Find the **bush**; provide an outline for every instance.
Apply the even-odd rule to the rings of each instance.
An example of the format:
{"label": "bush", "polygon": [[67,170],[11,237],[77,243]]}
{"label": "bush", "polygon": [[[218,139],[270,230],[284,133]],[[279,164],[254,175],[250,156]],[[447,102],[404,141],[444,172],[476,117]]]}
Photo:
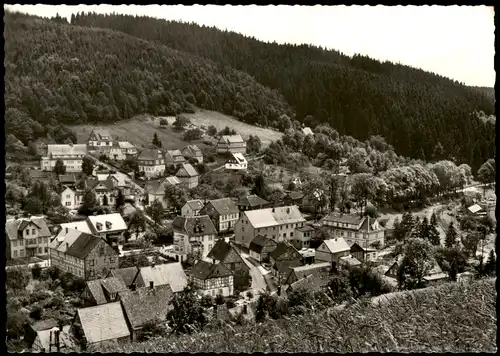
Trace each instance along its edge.
{"label": "bush", "polygon": [[53,266],[52,266],[48,268],[47,267],[46,272],[53,281],[59,279],[60,273],[59,269],[57,267]]}
{"label": "bush", "polygon": [[15,290],[24,290],[29,283],[29,272],[26,267],[22,267],[16,266],[18,267],[13,267],[6,270],[6,284],[7,288],[11,288]]}
{"label": "bush", "polygon": [[252,291],[248,291],[246,294],[248,298],[248,299],[252,299],[254,296],[253,292]]}
{"label": "bush", "polygon": [[209,295],[203,295],[201,301],[201,306],[208,309],[208,308],[213,307],[214,303],[214,302],[213,298]]}
{"label": "bush", "polygon": [[34,304],[36,305],[33,305],[30,311],[30,318],[31,318],[35,320],[40,320],[42,316],[43,310],[41,306],[38,304]]}
{"label": "bush", "polygon": [[227,308],[230,309],[236,307],[236,303],[235,302],[231,300],[227,300],[226,303]]}
{"label": "bush", "polygon": [[35,264],[31,269],[31,271],[33,279],[41,280],[41,275],[42,269],[40,265],[39,264]]}
{"label": "bush", "polygon": [[224,304],[225,300],[224,302],[224,297],[220,294],[218,294],[215,299],[215,303],[216,305],[220,305]]}

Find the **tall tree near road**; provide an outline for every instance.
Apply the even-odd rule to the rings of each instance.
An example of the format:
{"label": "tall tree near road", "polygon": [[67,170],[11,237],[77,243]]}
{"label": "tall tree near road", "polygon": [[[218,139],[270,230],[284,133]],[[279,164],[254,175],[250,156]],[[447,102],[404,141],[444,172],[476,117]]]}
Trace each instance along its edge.
{"label": "tall tree near road", "polygon": [[402,262],[398,270],[398,287],[401,289],[413,289],[425,287],[424,278],[432,268],[434,264],[432,246],[426,241],[417,237],[417,239],[409,239],[404,247],[403,258]]}
{"label": "tall tree near road", "polygon": [[90,157],[86,156],[82,158],[82,171],[85,175],[90,176],[94,175],[93,174],[94,168],[94,162]]}
{"label": "tall tree near road", "polygon": [[66,167],[62,159],[57,159],[54,167],[53,170],[56,174],[61,175],[65,174],[66,172]]}

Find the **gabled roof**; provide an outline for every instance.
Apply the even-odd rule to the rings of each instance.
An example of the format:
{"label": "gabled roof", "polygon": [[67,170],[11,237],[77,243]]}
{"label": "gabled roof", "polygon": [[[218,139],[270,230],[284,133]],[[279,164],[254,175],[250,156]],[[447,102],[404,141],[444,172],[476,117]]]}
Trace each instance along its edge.
{"label": "gabled roof", "polygon": [[64,223],[60,224],[61,229],[60,233],[66,229],[66,228],[70,229],[74,229],[83,232],[90,234],[92,233],[92,232],[89,225],[87,220],[83,220],[85,221],[76,221],[68,223]]}
{"label": "gabled roof", "polygon": [[50,319],[42,320],[38,321],[31,325],[31,328],[36,331],[49,330],[53,328],[58,326],[58,322],[53,318],[48,318]]}
{"label": "gabled roof", "polygon": [[271,241],[272,241],[274,242],[275,241],[262,235],[258,234],[251,242],[249,246],[249,249],[252,251],[259,253],[261,253],[263,248],[264,248],[265,244]]}
{"label": "gabled roof", "polygon": [[153,280],[154,286],[158,286],[162,285],[169,284],[171,288],[174,293],[182,291],[187,284],[187,278],[180,262],[171,263],[145,267],[141,267],[139,273],[143,281],[145,286],[149,287],[151,281]]}
{"label": "gabled roof", "polygon": [[244,214],[248,219],[251,225],[255,228],[265,227],[286,224],[301,222],[307,221],[304,219],[297,206],[293,205],[289,206],[270,208],[261,209],[246,211],[245,210]]}
{"label": "gabled roof", "polygon": [[376,219],[366,216],[359,230],[360,231],[366,232],[370,232],[384,230],[384,229],[379,223]]}
{"label": "gabled roof", "polygon": [[325,221],[342,223],[358,225],[363,221],[364,217],[361,217],[357,214],[345,214],[334,212],[332,212],[323,219]]}
{"label": "gabled roof", "polygon": [[80,235],[83,232],[70,228],[66,229],[61,229],[54,239],[49,243],[49,248],[55,249],[59,252],[66,252],[66,251]]}
{"label": "gabled roof", "polygon": [[[71,351],[75,351],[74,347],[76,346],[73,338],[69,332],[71,325],[65,325],[59,335],[60,349],[63,350],[71,348]],[[36,346],[45,350],[45,352],[49,352],[50,344],[50,340],[52,328],[50,329],[41,330],[36,332],[38,340],[40,344]],[[52,351],[55,351],[55,346],[51,346],[53,347]],[[53,327],[59,329],[57,326]],[[35,344],[32,346],[35,347]],[[41,349],[37,349],[37,351]]]}
{"label": "gabled roof", "polygon": [[230,276],[233,274],[224,264],[215,264],[211,263],[201,260],[199,260],[196,264],[191,271],[191,276],[197,278],[201,280],[205,280],[211,278],[218,278]]}
{"label": "gabled roof", "polygon": [[235,135],[225,135],[221,136],[221,140],[226,143],[230,144],[231,143],[243,143],[245,142],[241,136],[242,135],[237,134]]}
{"label": "gabled roof", "polygon": [[220,199],[211,200],[206,204],[211,204],[216,211],[219,215],[235,214],[239,213],[239,210],[237,206],[231,198],[222,198]]}
{"label": "gabled roof", "polygon": [[86,285],[90,293],[94,299],[97,305],[99,305],[107,303],[107,302],[101,283],[102,279],[99,279],[95,280],[90,280],[86,282]]}
{"label": "gabled roof", "polygon": [[292,268],[300,266],[302,264],[300,260],[296,259],[292,260],[285,260],[281,261],[279,260],[274,263],[273,268],[279,272],[280,273],[287,273]]}
{"label": "gabled roof", "polygon": [[175,150],[167,150],[166,153],[168,154],[173,158],[177,156],[181,156],[184,160],[184,157],[181,151],[177,149]]}
{"label": "gabled roof", "polygon": [[133,266],[131,267],[123,268],[111,270],[108,275],[108,277],[114,277],[118,278],[122,280],[126,286],[131,286],[134,281],[134,280],[139,272],[139,268],[137,266]]}
{"label": "gabled roof", "polygon": [[[122,231],[127,230],[127,226],[121,215],[118,213],[114,213],[112,214],[107,214],[91,216],[88,216],[87,219],[92,232],[95,234],[113,231]],[[97,229],[97,225],[99,222],[101,225],[101,230]],[[105,223],[111,223],[111,225],[108,229],[108,225]]]}
{"label": "gabled roof", "polygon": [[330,263],[326,262],[322,263],[317,263],[303,266],[295,267],[292,269],[298,279],[300,279],[313,274],[319,274],[324,271],[329,269],[330,267]]}
{"label": "gabled roof", "polygon": [[194,145],[188,145],[182,150],[184,154],[193,156],[194,157],[202,157],[203,155],[201,151],[198,146]]}
{"label": "gabled roof", "polygon": [[262,198],[256,195],[249,195],[247,196],[239,199],[238,204],[243,206],[250,207],[263,206],[268,204],[269,202]]}
{"label": "gabled roof", "polygon": [[123,280],[121,278],[111,277],[107,277],[109,278],[102,279],[101,282],[102,288],[109,294],[117,293],[121,291],[128,290],[128,288],[125,284]]}
{"label": "gabled roof", "polygon": [[303,198],[305,195],[305,194],[301,192],[296,192],[294,191],[287,194],[287,196],[291,199],[295,201],[295,200],[299,200]]}
{"label": "gabled roof", "polygon": [[142,327],[147,323],[156,319],[161,320],[165,320],[168,312],[172,307],[169,302],[173,294],[173,292],[169,284],[157,286],[152,289],[148,286],[147,287],[139,288],[135,291],[128,290],[119,292],[119,297],[125,311],[125,314],[131,325],[132,329],[136,329]]}
{"label": "gabled roof", "polygon": [[23,229],[31,222],[36,225],[39,229],[39,237],[48,237],[52,236],[45,219],[40,217],[32,217],[28,219],[25,218],[21,219],[12,219],[6,220],[5,226],[5,230],[9,240],[14,240],[18,239],[18,233],[19,229]]}
{"label": "gabled roof", "polygon": [[337,238],[328,239],[323,241],[323,242],[327,248],[331,253],[338,253],[346,251],[350,251],[350,248],[346,241],[341,237],[337,237]]}
{"label": "gabled roof", "polygon": [[301,226],[296,228],[296,230],[303,232],[313,231],[317,231],[316,230],[313,226],[307,224],[303,226]]}
{"label": "gabled roof", "polygon": [[192,209],[196,211],[202,209],[204,205],[202,201],[198,199],[196,200],[190,200],[185,203]]}
{"label": "gabled roof", "polygon": [[282,241],[278,243],[277,247],[269,254],[269,256],[276,260],[283,254],[287,251],[289,250],[293,250],[295,252],[299,253],[299,251],[292,245],[287,242]]}
{"label": "gabled roof", "polygon": [[[214,235],[218,233],[211,219],[206,215],[199,215],[201,216],[189,217],[183,217],[177,216],[172,223],[174,230],[179,231],[188,235],[189,236],[193,236]],[[199,232],[198,228],[202,229]]]}
{"label": "gabled roof", "polygon": [[134,149],[135,147],[134,145],[127,141],[120,141],[117,143],[120,148],[123,149]]}
{"label": "gabled roof", "polygon": [[242,164],[247,163],[247,161],[243,154],[238,152],[236,153],[232,153],[233,158],[235,159],[238,164]]}
{"label": "gabled roof", "polygon": [[480,205],[476,204],[473,205],[467,208],[471,213],[476,213],[482,210],[482,207]]}
{"label": "gabled roof", "polygon": [[59,175],[58,178],[60,183],[65,184],[73,184],[77,182],[77,178],[76,175],[72,174],[66,174],[62,175]]}
{"label": "gabled roof", "polygon": [[92,134],[93,132],[96,136],[98,140],[108,141],[112,141],[112,137],[108,130],[104,129],[93,129]]}
{"label": "gabled roof", "polygon": [[217,260],[218,261],[223,261],[229,253],[233,247],[230,244],[226,243],[224,239],[219,239],[212,248],[209,252],[207,256],[208,258]]}
{"label": "gabled roof", "polygon": [[81,323],[82,329],[85,335],[88,344],[96,343],[108,340],[112,340],[124,337],[130,336],[130,332],[128,328],[124,313],[120,302],[114,302],[87,308],[78,309],[77,313]]}
{"label": "gabled roof", "polygon": [[138,156],[137,160],[144,160],[151,161],[160,160],[164,158],[162,151],[158,149],[143,149]]}
{"label": "gabled roof", "polygon": [[345,257],[341,257],[340,260],[346,263],[351,266],[356,266],[361,265],[361,262],[355,258],[351,256],[343,256]]}
{"label": "gabled roof", "polygon": [[358,244],[359,243],[355,243],[351,245],[351,251],[353,248],[357,248],[360,249],[365,252],[373,252],[377,251],[376,249],[372,248],[364,247]]}
{"label": "gabled roof", "polygon": [[65,156],[74,155],[86,155],[87,153],[87,145],[85,144],[50,144],[48,145],[47,146],[48,156],[53,155],[67,155]]}
{"label": "gabled roof", "polygon": [[105,241],[100,237],[84,233],[80,233],[78,237],[69,247],[66,251],[66,254],[80,259],[84,259],[98,244],[101,241]]}
{"label": "gabled roof", "polygon": [[326,286],[328,283],[328,278],[324,276],[312,274],[298,280],[290,285],[288,289],[297,291],[295,290],[303,289],[307,291],[315,292],[320,291],[322,287]]}
{"label": "gabled roof", "polygon": [[177,171],[176,176],[179,177],[195,177],[199,175],[198,173],[192,165],[188,163],[183,163],[181,168]]}

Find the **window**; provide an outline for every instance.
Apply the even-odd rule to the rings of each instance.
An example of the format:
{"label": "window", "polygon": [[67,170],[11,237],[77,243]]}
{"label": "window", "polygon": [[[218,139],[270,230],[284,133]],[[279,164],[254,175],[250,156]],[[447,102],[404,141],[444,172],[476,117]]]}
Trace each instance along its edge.
{"label": "window", "polygon": [[208,246],[208,250],[211,250],[212,248],[212,244],[209,244]]}
{"label": "window", "polygon": [[99,252],[100,256],[103,256],[104,254],[104,247],[103,246],[99,248]]}
{"label": "window", "polygon": [[20,239],[22,240],[19,240],[19,246],[23,246],[24,244],[24,240]]}
{"label": "window", "polygon": [[242,232],[244,232],[244,227],[242,227]]}
{"label": "window", "polygon": [[15,249],[13,253],[15,258],[16,257],[18,256],[18,251],[16,250]]}
{"label": "window", "polygon": [[283,233],[283,238],[286,238],[286,233]]}
{"label": "window", "polygon": [[65,205],[67,206],[71,206],[71,202],[66,202]]}
{"label": "window", "polygon": [[12,244],[13,247],[17,247],[17,240],[14,240]]}
{"label": "window", "polygon": [[38,247],[38,253],[41,254],[42,252],[42,247]]}
{"label": "window", "polygon": [[44,250],[45,253],[48,253],[48,247],[45,247]]}
{"label": "window", "polygon": [[35,235],[35,229],[32,229],[32,235]]}
{"label": "window", "polygon": [[89,261],[89,266],[94,266],[94,261],[95,260],[91,259]]}
{"label": "window", "polygon": [[30,233],[29,234],[29,229],[26,229],[26,231],[25,235],[29,235]]}
{"label": "window", "polygon": [[69,195],[66,195],[66,198],[69,199],[71,198],[71,195],[67,194]]}

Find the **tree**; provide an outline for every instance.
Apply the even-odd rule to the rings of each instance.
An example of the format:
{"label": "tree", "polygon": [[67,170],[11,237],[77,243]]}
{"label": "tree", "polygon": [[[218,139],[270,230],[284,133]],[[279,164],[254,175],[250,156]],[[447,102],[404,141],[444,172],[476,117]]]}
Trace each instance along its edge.
{"label": "tree", "polygon": [[17,266],[6,269],[6,287],[11,289],[20,290],[24,290],[29,282],[29,274],[27,268]]}
{"label": "tree", "polygon": [[492,249],[490,252],[488,259],[485,266],[485,273],[489,275],[496,275],[496,258],[494,250]]}
{"label": "tree", "polygon": [[207,129],[207,133],[208,135],[213,137],[214,136],[217,134],[217,128],[213,125],[209,125]]}
{"label": "tree", "polygon": [[39,198],[35,197],[29,197],[29,196],[24,199],[22,206],[22,209],[26,212],[30,214],[35,215],[43,213],[44,209],[44,207],[43,203]]}
{"label": "tree", "polygon": [[466,252],[471,256],[476,256],[478,244],[481,239],[481,234],[478,232],[471,232],[464,235],[461,237],[461,241],[463,245]]}
{"label": "tree", "polygon": [[219,132],[219,134],[220,136],[225,135],[235,135],[237,134],[235,130],[230,128],[227,126]]}
{"label": "tree", "polygon": [[409,235],[413,229],[415,224],[414,218],[411,212],[404,212],[400,223],[398,220],[398,224],[395,223],[394,228],[393,236],[396,241],[405,241],[409,236]]}
{"label": "tree", "polygon": [[33,279],[40,279],[42,270],[41,266],[39,264],[35,264],[31,269],[31,271]]}
{"label": "tree", "polygon": [[164,200],[172,207],[176,210],[179,211],[188,199],[187,195],[186,194],[182,189],[177,186],[170,185],[166,185],[165,190]]}
{"label": "tree", "polygon": [[168,120],[164,118],[161,118],[160,121],[160,126],[163,127],[168,126]]}
{"label": "tree", "polygon": [[[496,173],[496,164],[494,159],[488,159],[479,169],[477,172],[477,177],[478,181],[486,185],[495,181]],[[485,194],[486,188],[484,185],[483,190],[483,194]]]}
{"label": "tree", "polygon": [[262,145],[260,138],[256,135],[249,135],[249,137],[246,143],[246,152],[249,154],[257,154],[261,151]]}
{"label": "tree", "polygon": [[376,207],[370,204],[365,208],[364,215],[364,216],[368,216],[372,218],[377,218],[378,214]]}
{"label": "tree", "polygon": [[169,325],[173,330],[173,332],[180,334],[190,334],[197,331],[202,330],[206,322],[201,303],[194,289],[194,285],[189,282],[182,292],[175,294],[170,303],[172,305],[172,309],[167,314],[167,320]]}
{"label": "tree", "polygon": [[156,147],[161,148],[162,146],[162,144],[158,137],[157,133],[155,131],[154,136],[152,142],[152,144]]}
{"label": "tree", "polygon": [[90,157],[86,156],[82,159],[82,172],[84,173],[88,176],[92,176],[92,175],[94,171],[94,162]]}
{"label": "tree", "polygon": [[254,183],[254,187],[251,190],[251,194],[254,194],[261,197],[264,197],[266,193],[266,185],[264,177],[262,173],[260,173],[256,178]]}
{"label": "tree", "polygon": [[93,191],[89,190],[84,194],[84,195],[82,199],[82,204],[79,209],[80,214],[88,216],[93,214],[99,207],[100,206],[97,198],[95,193]]}
{"label": "tree", "polygon": [[190,121],[186,116],[182,115],[177,115],[176,119],[173,124],[174,128],[179,131],[183,130],[190,122]]}
{"label": "tree", "polygon": [[118,190],[117,196],[115,202],[115,208],[118,212],[125,204],[125,197],[122,191],[123,190]]}
{"label": "tree", "polygon": [[128,226],[128,231],[132,232],[130,233],[135,233],[136,237],[137,240],[138,238],[140,233],[146,231],[147,224],[146,223],[146,219],[144,215],[141,211],[136,211],[131,215],[130,220]]}
{"label": "tree", "polygon": [[202,135],[202,131],[196,127],[185,132],[183,138],[184,141],[190,141],[197,140],[201,139]]}
{"label": "tree", "polygon": [[62,175],[66,173],[66,167],[63,162],[62,159],[57,159],[55,165],[53,169],[54,172],[59,175]]}
{"label": "tree", "polygon": [[361,211],[363,210],[363,206],[366,208],[368,200],[373,198],[376,193],[376,183],[373,175],[366,173],[359,173],[351,176],[351,190],[356,200],[361,207]]}
{"label": "tree", "polygon": [[429,227],[428,226],[427,238],[432,245],[437,246],[441,244],[440,238],[440,234],[437,228],[437,218],[434,212],[431,216]]}
{"label": "tree", "polygon": [[400,289],[414,289],[424,287],[424,278],[432,268],[434,262],[432,248],[428,242],[419,238],[413,239],[407,241],[404,247],[403,258],[398,270],[398,285]]}
{"label": "tree", "polygon": [[150,204],[150,215],[155,224],[160,225],[164,214],[164,211],[162,203],[156,199]]}
{"label": "tree", "polygon": [[458,234],[454,226],[453,222],[454,221],[450,222],[449,226],[446,232],[445,245],[446,247],[450,248],[456,246],[457,242],[457,238]]}
{"label": "tree", "polygon": [[148,258],[143,254],[138,254],[140,255],[135,255],[120,257],[119,262],[119,267],[122,268],[132,267],[136,266],[140,268],[141,267],[146,267],[150,266],[150,264]]}
{"label": "tree", "polygon": [[327,289],[327,293],[333,300],[336,304],[340,304],[344,302],[349,300],[353,296],[351,287],[350,285],[348,276],[346,274],[341,272],[342,273],[334,275],[328,284]]}

